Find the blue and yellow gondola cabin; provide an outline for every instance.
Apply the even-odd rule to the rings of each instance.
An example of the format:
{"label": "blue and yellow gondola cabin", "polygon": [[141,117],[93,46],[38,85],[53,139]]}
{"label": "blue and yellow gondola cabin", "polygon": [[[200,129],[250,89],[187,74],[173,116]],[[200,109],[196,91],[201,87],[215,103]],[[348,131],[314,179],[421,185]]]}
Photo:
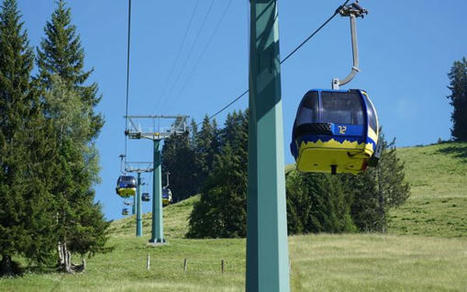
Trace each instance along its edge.
{"label": "blue and yellow gondola cabin", "polygon": [[116,192],[120,197],[127,198],[133,196],[136,194],[136,181],[135,177],[131,176],[120,176],[117,181]]}
{"label": "blue and yellow gondola cabin", "polygon": [[165,206],[169,205],[172,201],[172,194],[171,190],[167,187],[163,187],[162,190],[162,200],[163,206]]}
{"label": "blue and yellow gondola cabin", "polygon": [[297,170],[304,172],[347,173],[358,174],[367,168],[369,160],[374,155],[378,141],[379,129],[377,114],[368,94],[362,90],[318,90],[309,90],[303,98],[299,106],[292,133],[291,151],[296,161]]}
{"label": "blue and yellow gondola cabin", "polygon": [[142,194],[142,201],[147,202],[151,201],[150,200],[150,194],[146,192]]}

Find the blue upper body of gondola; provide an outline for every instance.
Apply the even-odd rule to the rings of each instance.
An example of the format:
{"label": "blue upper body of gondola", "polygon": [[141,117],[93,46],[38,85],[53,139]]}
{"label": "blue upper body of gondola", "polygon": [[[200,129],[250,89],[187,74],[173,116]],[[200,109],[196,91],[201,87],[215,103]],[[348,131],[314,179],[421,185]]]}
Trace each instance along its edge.
{"label": "blue upper body of gondola", "polygon": [[131,176],[120,176],[117,181],[117,188],[135,188],[136,186],[136,181],[135,177]]}

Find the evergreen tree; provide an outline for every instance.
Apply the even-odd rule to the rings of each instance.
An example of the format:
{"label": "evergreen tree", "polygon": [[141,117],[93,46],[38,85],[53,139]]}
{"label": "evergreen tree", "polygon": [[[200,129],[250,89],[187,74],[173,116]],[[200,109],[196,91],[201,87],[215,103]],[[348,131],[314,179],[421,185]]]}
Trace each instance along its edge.
{"label": "evergreen tree", "polygon": [[80,38],[76,31],[76,27],[71,22],[71,9],[67,7],[65,0],[58,0],[56,10],[52,13],[51,20],[46,23],[45,30],[46,38],[41,41],[40,48],[37,49],[37,62],[40,72],[39,76],[37,77],[46,88],[50,88],[53,75],[58,75],[68,86],[76,91],[82,100],[91,110],[91,129],[88,139],[95,139],[104,123],[103,116],[94,112],[94,108],[99,102],[101,98],[98,94],[98,84],[85,85],[93,70],[84,71],[84,50],[81,45]]}
{"label": "evergreen tree", "polygon": [[102,116],[94,111],[100,99],[97,84],[85,85],[92,71],[84,71],[84,51],[80,43],[80,39],[75,26],[71,24],[71,9],[67,8],[64,0],[58,0],[56,9],[53,13],[44,30],[46,35],[37,51],[37,61],[39,72],[36,79],[41,88],[47,117],[54,124],[54,134],[56,138],[55,181],[49,188],[57,203],[58,225],[57,231],[60,263],[61,268],[69,272],[71,268],[70,253],[89,254],[105,250],[104,246],[107,238],[107,229],[109,224],[104,220],[100,206],[94,203],[94,192],[93,187],[99,180],[98,154],[95,145],[95,141],[103,124]]}
{"label": "evergreen tree", "polygon": [[211,124],[207,114],[203,120],[201,130],[197,133],[196,137],[195,156],[197,168],[199,172],[198,180],[200,188],[204,185],[209,173],[213,166],[214,160],[214,156],[218,153],[217,130],[217,126],[215,121]]}
{"label": "evergreen tree", "polygon": [[215,119],[211,123],[206,115],[200,132],[194,119],[191,122],[191,134],[173,136],[165,140],[162,152],[163,157],[162,166],[163,172],[171,172],[171,178],[170,183],[173,193],[174,202],[187,198],[200,192],[207,178],[209,171],[212,169],[215,155],[219,153],[219,132]]}
{"label": "evergreen tree", "polygon": [[54,231],[54,215],[51,209],[53,203],[44,183],[41,179],[45,158],[51,159],[46,136],[47,124],[42,123],[43,116],[38,96],[31,83],[30,74],[33,67],[34,55],[28,43],[27,34],[23,29],[16,1],[12,0],[4,0],[1,8],[0,17],[0,96],[0,172],[0,254],[2,258],[0,266],[0,275],[8,275],[18,272],[17,265],[10,259],[14,255],[21,255],[36,263],[44,263],[49,259],[54,247],[53,243]]}
{"label": "evergreen tree", "polygon": [[302,175],[297,171],[293,170],[286,174],[286,193],[287,215],[288,234],[300,234],[305,233],[306,223],[306,218],[310,218],[312,206],[311,201],[311,197],[309,196],[307,188]]}
{"label": "evergreen tree", "polygon": [[56,244],[58,239],[56,231],[57,225],[57,215],[56,211],[57,203],[54,196],[50,191],[50,186],[53,185],[55,176],[54,170],[55,160],[55,137],[50,133],[53,133],[53,124],[44,117],[44,113],[42,105],[39,101],[40,94],[34,94],[34,98],[24,135],[28,149],[27,156],[22,158],[30,163],[25,175],[27,186],[26,199],[28,203],[27,215],[25,217],[23,223],[29,230],[29,240],[27,240],[24,252],[24,256],[39,265],[52,263],[56,255]]}
{"label": "evergreen tree", "polygon": [[450,86],[448,87],[451,91],[451,95],[447,96],[450,100],[450,104],[454,107],[453,112],[451,118],[453,125],[451,132],[452,137],[456,140],[463,141],[467,141],[467,60],[465,57],[460,61],[455,61],[448,75],[450,82]]}
{"label": "evergreen tree", "polygon": [[98,168],[97,151],[93,144],[89,144],[89,132],[93,131],[93,127],[90,107],[84,103],[77,92],[73,89],[57,75],[52,75],[50,88],[45,91],[46,110],[48,119],[52,122],[54,134],[56,138],[54,175],[55,181],[50,183],[50,188],[55,197],[57,204],[57,219],[58,225],[56,231],[58,238],[60,265],[65,271],[70,272],[71,267],[68,252],[84,255],[106,250],[104,246],[107,239],[107,230],[109,223],[104,220],[100,205],[93,203],[94,197],[94,191],[91,186],[98,181]]}
{"label": "evergreen tree", "polygon": [[350,210],[352,202],[352,196],[344,191],[343,186],[338,177],[324,174],[318,174],[302,173],[295,171],[288,172],[286,183],[288,223],[288,234],[328,232],[332,233],[351,232],[356,230],[350,215]]}
{"label": "evergreen tree", "polygon": [[227,144],[229,144],[235,149],[242,147],[243,143],[247,142],[247,138],[248,132],[247,130],[245,134],[245,127],[244,129],[245,123],[247,126],[248,114],[247,110],[244,112],[241,111],[237,112],[235,111],[231,114],[229,113],[225,122],[225,126],[220,133],[220,148]]}
{"label": "evergreen tree", "polygon": [[246,235],[246,208],[247,162],[248,126],[247,115],[240,112],[239,114],[228,115],[225,123],[225,127],[222,131],[220,145],[222,145],[221,153],[215,156],[215,161],[205,185],[202,190],[200,202],[196,203],[190,217],[190,227],[187,237],[195,238],[212,237],[242,237]]}
{"label": "evergreen tree", "polygon": [[194,206],[189,223],[190,227],[186,237],[193,238],[203,238],[207,237],[218,238],[244,237],[246,234],[246,189],[247,183],[246,166],[241,156],[235,155],[233,150],[228,143],[223,149],[222,154],[216,157],[216,164],[201,194],[201,199]]}
{"label": "evergreen tree", "polygon": [[190,139],[189,143],[192,148],[195,148],[196,146],[196,138],[198,135],[198,126],[195,120],[193,119],[192,118],[191,123]]}
{"label": "evergreen tree", "polygon": [[170,171],[170,189],[172,190],[174,203],[187,198],[199,192],[199,177],[199,172],[195,160],[195,154],[190,145],[190,137],[187,133],[180,135],[176,135],[164,140],[164,144],[162,150],[162,171],[165,173]]}
{"label": "evergreen tree", "polygon": [[372,231],[385,232],[387,223],[387,212],[391,209],[401,205],[408,199],[410,192],[409,184],[405,182],[404,165],[397,156],[395,141],[388,143],[385,140],[384,135],[381,135],[379,143],[382,143],[382,154],[377,167],[367,169],[367,171],[356,176],[343,176],[341,177],[347,191],[354,196],[354,201],[351,212],[353,220],[359,229],[366,232]]}

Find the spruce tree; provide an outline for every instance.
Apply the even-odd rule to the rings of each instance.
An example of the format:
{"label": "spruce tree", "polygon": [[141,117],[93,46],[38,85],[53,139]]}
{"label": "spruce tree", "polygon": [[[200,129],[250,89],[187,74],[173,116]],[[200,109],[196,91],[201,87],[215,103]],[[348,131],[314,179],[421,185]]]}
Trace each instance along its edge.
{"label": "spruce tree", "polygon": [[195,155],[194,151],[190,145],[190,141],[191,139],[188,133],[173,136],[165,140],[162,150],[162,171],[165,173],[170,171],[170,188],[172,192],[174,202],[180,201],[198,193],[199,191],[199,172],[195,160]]}
{"label": "spruce tree", "polygon": [[163,159],[162,164],[162,171],[171,173],[170,186],[175,202],[187,198],[200,192],[208,176],[209,171],[212,169],[215,155],[219,152],[219,131],[215,120],[210,122],[206,115],[200,132],[194,119],[191,122],[191,132],[188,134],[173,136],[165,140],[162,150]]}
{"label": "spruce tree", "polygon": [[33,53],[28,46],[27,35],[23,32],[16,1],[7,0],[3,2],[0,17],[0,107],[0,190],[0,253],[2,257],[0,267],[0,275],[10,275],[15,272],[11,257],[16,254],[21,254],[23,250],[23,242],[28,236],[26,227],[22,226],[22,220],[27,207],[24,199],[25,187],[25,180],[22,174],[27,168],[21,156],[25,156],[26,151],[20,134],[24,126],[23,117],[27,115],[27,97],[29,89],[29,77],[33,64]]}
{"label": "spruce tree", "polygon": [[202,123],[201,130],[197,133],[196,137],[196,141],[195,156],[197,168],[199,172],[199,177],[198,177],[200,186],[203,186],[207,178],[209,173],[213,166],[214,161],[214,157],[217,153],[217,130],[215,122],[212,125],[211,123],[207,115],[206,115]]}
{"label": "spruce tree", "polygon": [[193,149],[194,148],[196,147],[196,138],[198,134],[198,126],[195,120],[193,119],[192,118],[190,125],[191,130],[190,131],[190,139],[189,143]]}
{"label": "spruce tree", "polygon": [[53,199],[47,191],[46,184],[42,179],[43,171],[47,169],[47,163],[51,157],[48,135],[48,124],[44,124],[43,113],[39,97],[32,84],[30,76],[34,61],[33,52],[28,43],[27,34],[24,30],[15,0],[5,0],[2,5],[0,15],[0,166],[0,254],[2,258],[0,270],[0,275],[11,274],[18,272],[11,258],[14,255],[21,255],[33,262],[41,264],[47,262],[55,249],[54,242],[54,229],[55,215],[53,211]]}
{"label": "spruce tree", "polygon": [[53,125],[53,133],[56,138],[54,174],[55,181],[50,183],[50,191],[54,196],[57,203],[57,219],[58,225],[56,231],[58,238],[58,243],[60,263],[60,268],[71,273],[71,262],[68,257],[70,253],[78,253],[84,255],[106,250],[104,246],[107,239],[107,229],[109,225],[104,219],[99,204],[94,203],[94,191],[92,187],[98,180],[98,170],[97,151],[93,144],[89,144],[89,132],[93,130],[92,120],[90,107],[82,101],[78,92],[69,88],[67,83],[57,75],[52,75],[50,89],[46,89],[44,96],[46,103],[46,109],[47,117]]}
{"label": "spruce tree", "polygon": [[327,232],[332,233],[351,232],[356,230],[351,217],[350,212],[352,201],[352,196],[344,191],[344,188],[338,177],[330,175],[311,173],[301,173],[295,170],[287,173],[286,185],[287,201],[288,223],[288,230],[289,234]]}
{"label": "spruce tree", "polygon": [[71,24],[71,11],[63,0],[58,0],[56,9],[53,13],[44,30],[46,35],[37,51],[38,56],[36,60],[39,70],[36,80],[42,91],[46,115],[53,124],[56,141],[55,183],[51,184],[50,191],[55,197],[57,202],[58,226],[57,231],[60,263],[60,267],[69,272],[72,266],[68,254],[74,252],[83,255],[105,250],[104,246],[107,238],[108,223],[104,220],[100,206],[94,203],[94,192],[93,185],[99,181],[98,153],[95,145],[95,141],[103,124],[102,116],[94,111],[100,99],[96,82],[87,86],[88,79],[93,70],[84,71],[84,52],[75,26]]}
{"label": "spruce tree", "polygon": [[381,134],[379,143],[382,143],[382,154],[377,167],[367,169],[367,171],[356,176],[341,176],[345,188],[347,192],[352,194],[354,198],[351,211],[353,219],[358,228],[362,231],[368,232],[372,231],[385,232],[387,224],[387,214],[390,209],[402,205],[408,198],[410,194],[410,189],[408,184],[405,180],[404,164],[397,156],[397,152],[394,139],[390,144],[386,141],[384,135]]}
{"label": "spruce tree", "polygon": [[214,163],[201,193],[201,197],[200,201],[196,203],[190,217],[190,227],[186,237],[198,238],[209,237],[242,237],[246,235],[246,209],[247,163],[248,125],[248,121],[247,114],[239,113],[229,114],[225,123],[225,128],[219,131],[223,133],[220,137],[221,153],[215,156]]}
{"label": "spruce tree", "polygon": [[467,141],[467,60],[465,57],[460,61],[455,61],[448,75],[450,82],[450,86],[448,87],[451,91],[451,94],[447,98],[450,99],[450,103],[453,107],[453,111],[451,118],[453,125],[451,132],[452,137],[456,140],[463,141]]}
{"label": "spruce tree", "polygon": [[222,153],[216,157],[216,161],[215,166],[201,194],[201,199],[196,203],[190,216],[188,237],[193,238],[206,238],[204,237],[219,238],[244,237],[246,234],[246,187],[247,183],[246,170],[246,166],[242,161],[242,157],[235,155],[233,150],[228,143],[223,149]]}
{"label": "spruce tree", "polygon": [[46,88],[50,88],[53,75],[58,75],[68,86],[76,91],[82,100],[91,110],[91,130],[88,137],[90,140],[96,138],[104,123],[102,116],[94,111],[94,107],[99,103],[101,97],[98,93],[98,83],[86,84],[93,70],[84,70],[84,50],[81,45],[80,37],[77,33],[76,26],[71,23],[71,9],[66,6],[65,0],[58,0],[57,7],[51,16],[51,20],[47,22],[44,30],[46,38],[41,41],[41,45],[37,50],[37,62],[40,72],[39,76],[37,77]]}

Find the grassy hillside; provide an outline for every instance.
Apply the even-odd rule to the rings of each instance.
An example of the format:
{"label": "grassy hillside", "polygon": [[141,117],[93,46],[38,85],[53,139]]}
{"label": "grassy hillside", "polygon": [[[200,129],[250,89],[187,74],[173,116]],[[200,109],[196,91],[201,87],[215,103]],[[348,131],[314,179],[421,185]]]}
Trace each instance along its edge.
{"label": "grassy hillside", "polygon": [[403,206],[391,213],[389,231],[393,233],[449,237],[467,237],[467,143],[444,143],[430,146],[404,148],[398,149],[398,155],[405,164],[407,180],[411,186],[411,197]]}
{"label": "grassy hillside", "polygon": [[[412,196],[406,204],[391,214],[390,234],[370,234],[316,235],[294,236],[289,238],[291,281],[292,291],[359,291],[366,290],[389,291],[396,290],[419,291],[431,291],[467,290],[467,232],[466,228],[467,168],[467,144],[449,143],[438,145],[400,149],[399,155],[406,163],[408,181],[412,187]],[[147,245],[150,233],[150,214],[144,214],[143,238],[135,238],[135,216],[113,222],[111,227],[112,237],[109,244],[115,248],[112,253],[99,255],[89,260],[86,272],[78,275],[66,275],[54,273],[35,274],[27,272],[24,276],[14,279],[0,279],[0,291],[116,291],[242,291],[244,287],[245,263],[245,239],[233,239],[190,240],[182,238],[187,230],[187,219],[198,196],[164,208],[165,232],[168,244],[159,248]],[[149,253],[151,260],[151,269],[146,271],[146,258]],[[225,259],[225,274],[220,273],[220,260]],[[184,273],[183,264],[185,257],[188,261],[188,270]]]}
{"label": "grassy hillside", "polygon": [[[200,196],[198,195],[175,204],[164,207],[164,236],[169,239],[176,238],[183,238],[188,230],[188,219],[195,202],[199,200]],[[113,222],[111,226],[110,231],[114,237],[120,238],[125,237],[125,238],[132,237],[136,234],[136,230],[135,215]],[[147,213],[143,215],[143,235],[150,235],[151,231],[151,213]]]}

